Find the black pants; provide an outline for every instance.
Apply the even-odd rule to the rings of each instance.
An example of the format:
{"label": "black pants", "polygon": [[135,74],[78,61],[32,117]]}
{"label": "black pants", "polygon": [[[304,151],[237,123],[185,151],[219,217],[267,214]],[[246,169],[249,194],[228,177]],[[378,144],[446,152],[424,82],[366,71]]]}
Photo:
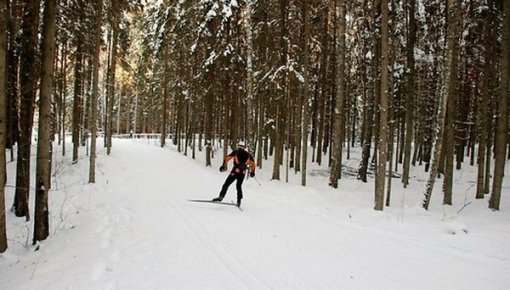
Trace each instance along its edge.
{"label": "black pants", "polygon": [[242,188],[242,184],[244,180],[245,176],[245,174],[232,172],[228,176],[225,181],[220,192],[220,197],[223,199],[227,192],[229,186],[235,181],[237,181],[236,185],[237,193],[237,199],[240,200],[243,198]]}

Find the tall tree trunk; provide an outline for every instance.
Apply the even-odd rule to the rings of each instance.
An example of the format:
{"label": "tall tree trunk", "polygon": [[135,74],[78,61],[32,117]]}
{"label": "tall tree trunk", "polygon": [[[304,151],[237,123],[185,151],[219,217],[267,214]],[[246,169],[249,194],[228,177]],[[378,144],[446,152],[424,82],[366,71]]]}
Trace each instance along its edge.
{"label": "tall tree trunk", "polygon": [[448,100],[456,88],[451,88],[454,84],[456,68],[456,64],[458,43],[458,25],[455,25],[458,8],[458,0],[448,0],[448,17],[449,27],[447,37],[446,59],[443,80],[443,85],[441,95],[441,102],[438,113],[437,130],[434,148],[434,153],[432,161],[432,168],[426,186],[423,203],[423,207],[428,210],[435,180],[439,171],[440,159],[445,131],[445,122],[448,104]]}
{"label": "tall tree trunk", "polygon": [[489,202],[489,208],[495,210],[499,210],[500,204],[502,185],[504,174],[506,158],[506,150],[508,134],[508,113],[509,85],[510,63],[510,1],[504,1],[503,31],[502,44],[501,73],[501,77],[500,94],[498,104],[499,113],[497,119],[495,142],[494,146],[495,150],[495,155],[494,176],[491,196]]}
{"label": "tall tree trunk", "polygon": [[409,183],[409,176],[411,156],[411,151],[413,136],[414,120],[415,116],[414,112],[415,86],[414,77],[415,79],[415,64],[414,49],[416,38],[415,7],[416,5],[415,0],[409,0],[408,7],[409,22],[408,29],[407,46],[406,50],[407,54],[407,63],[409,72],[407,76],[406,107],[405,118],[406,116],[405,127],[404,155],[402,181],[405,189]]}
{"label": "tall tree trunk", "polygon": [[92,57],[93,64],[92,65],[93,74],[92,78],[91,111],[90,123],[91,137],[89,171],[89,183],[95,183],[95,173],[96,155],[97,123],[97,105],[99,94],[99,63],[101,42],[102,32],[102,12],[103,0],[95,0],[95,14],[96,19],[95,28],[95,42],[94,53]]}
{"label": "tall tree trunk", "polygon": [[[285,115],[285,111],[288,86],[284,85],[282,89],[279,89],[279,96],[277,97],[276,114],[275,142],[274,147],[274,158],[272,179],[280,180],[280,167],[283,161],[283,151],[286,127]],[[289,14],[288,5],[288,0],[280,0],[280,42],[280,65],[284,67],[288,66],[288,34],[289,30],[287,24]],[[288,84],[287,80],[288,78],[288,69],[286,69],[285,77],[281,78],[285,84]]]}
{"label": "tall tree trunk", "polygon": [[491,97],[490,91],[490,87],[493,82],[494,75],[492,67],[494,63],[493,59],[495,43],[493,30],[494,20],[494,11],[493,2],[489,0],[489,8],[485,15],[484,22],[482,30],[483,34],[483,41],[485,62],[483,68],[483,78],[481,82],[481,99],[478,104],[476,121],[477,119],[477,130],[479,141],[477,161],[478,171],[477,177],[476,198],[480,199],[484,198],[485,192],[486,174],[486,161],[487,151],[490,151],[487,146],[490,129],[489,122],[490,110],[489,101]]}
{"label": "tall tree trunk", "polygon": [[120,13],[118,3],[119,0],[112,0],[112,7],[113,13],[112,28],[111,51],[110,60],[108,87],[108,92],[107,99],[108,97],[107,114],[107,121],[105,133],[107,152],[108,156],[111,152],[112,145],[113,123],[113,114],[114,104],[116,89],[116,72],[117,54],[117,50],[119,34],[119,18]]}
{"label": "tall tree trunk", "polygon": [[442,164],[445,176],[443,183],[443,204],[452,205],[453,178],[455,137],[455,101],[458,91],[457,87],[458,59],[459,41],[456,39],[460,32],[460,3],[456,2],[456,4],[448,7],[448,22],[449,20],[448,31],[452,30],[452,37],[454,38],[451,43],[451,48],[454,52],[453,58],[453,64],[450,69],[451,69],[449,84],[447,108],[444,132],[444,140],[443,148],[444,164]]}
{"label": "tall tree trunk", "polygon": [[[375,105],[377,102],[380,92],[376,92],[380,87],[378,79],[378,70],[377,65],[379,58],[377,57],[372,57],[372,59],[368,61],[371,64],[366,66],[366,72],[364,75],[364,83],[366,86],[364,89],[364,93],[366,94],[364,107],[366,111],[365,115],[363,141],[362,155],[358,171],[358,178],[363,182],[367,182],[367,174],[369,166],[369,162],[371,151],[373,135],[375,130],[378,113],[375,112]],[[378,33],[378,19],[380,15],[379,0],[375,0],[369,16],[371,24],[367,23],[367,27],[371,25],[371,40],[373,44],[373,55],[378,56],[380,49]]]}
{"label": "tall tree trunk", "polygon": [[62,146],[62,156],[65,156],[66,152],[66,139],[65,141],[66,135],[66,125],[65,127],[66,121],[65,123],[67,112],[67,104],[66,106],[67,91],[67,43],[64,43],[62,48],[63,52],[62,59],[63,57],[63,62],[61,70],[62,70],[62,105],[62,109],[61,126],[63,139]]}
{"label": "tall tree trunk", "polygon": [[379,111],[379,118],[380,122],[379,127],[379,138],[377,170],[375,181],[375,210],[383,210],[384,204],[384,194],[388,154],[388,130],[389,90],[389,26],[389,15],[388,0],[382,0],[381,3],[382,14],[381,25],[381,87]]}
{"label": "tall tree trunk", "polygon": [[253,59],[252,13],[253,5],[252,0],[246,0],[245,9],[244,22],[246,37],[246,88],[247,92],[246,101],[246,108],[247,112],[246,116],[247,142],[249,148],[255,149],[255,133],[254,131],[256,118],[254,114],[255,110],[254,105],[254,82]]}
{"label": "tall tree trunk", "polygon": [[332,136],[332,146],[331,171],[329,184],[334,188],[338,188],[338,181],[341,177],[342,153],[342,149],[344,132],[345,106],[344,108],[345,98],[345,24],[345,16],[346,12],[345,1],[342,0],[337,3],[336,12],[337,10],[336,17],[338,25],[337,28],[337,35],[336,56],[337,60],[336,77],[336,101],[334,113],[334,120]]}
{"label": "tall tree trunk", "polygon": [[160,145],[162,148],[166,146],[167,126],[168,120],[168,112],[167,114],[170,89],[169,90],[170,75],[169,77],[170,71],[169,59],[170,41],[171,34],[170,27],[170,23],[171,23],[168,19],[165,25],[165,33],[163,43],[164,46],[163,51],[163,59],[164,65],[163,63],[164,68],[163,75],[164,80],[163,81],[163,97],[162,120],[161,138]]}
{"label": "tall tree trunk", "polygon": [[19,105],[20,101],[19,82],[20,75],[19,74],[20,69],[19,65],[20,55],[20,51],[19,47],[21,46],[19,36],[23,6],[20,0],[12,0],[7,2],[8,19],[7,26],[7,42],[8,46],[7,50],[6,71],[6,94],[7,98],[6,141],[6,147],[11,149],[11,160],[14,160],[14,152],[13,148],[14,144],[18,142],[19,138]]}
{"label": "tall tree trunk", "polygon": [[38,36],[40,0],[25,0],[24,5],[25,9],[23,18],[22,29],[21,68],[20,72],[21,92],[20,119],[20,133],[18,145],[18,154],[16,184],[15,205],[15,213],[17,217],[25,216],[27,221],[30,219],[29,207],[28,203],[30,188],[30,171],[31,145],[35,99],[37,83],[39,78],[38,55]]}
{"label": "tall tree trunk", "polygon": [[303,86],[303,103],[302,112],[303,116],[302,121],[302,143],[301,178],[301,185],[306,186],[308,143],[309,111],[310,111],[309,104],[310,97],[309,86],[309,48],[308,41],[310,32],[309,15],[309,0],[304,0],[303,6],[304,20],[304,48],[303,59],[304,63],[303,68],[304,81]]}
{"label": "tall tree trunk", "polygon": [[[488,102],[490,97],[489,90],[491,70],[490,63],[491,56],[486,53],[484,68],[484,79],[482,82],[482,89],[481,100],[478,106],[477,121],[479,140],[477,163],[478,169],[477,179],[476,198],[480,199],[484,198],[485,190],[485,174],[487,143],[490,130],[488,124]],[[485,36],[491,32],[486,31]],[[486,42],[486,45],[492,45]]]}
{"label": "tall tree trunk", "polygon": [[5,189],[7,172],[6,171],[6,159],[5,152],[6,146],[7,102],[6,87],[7,71],[6,66],[7,44],[7,21],[8,17],[7,0],[0,0],[0,152],[3,154],[0,154],[0,253],[4,253],[8,246],[6,232],[5,198]]}
{"label": "tall tree trunk", "polygon": [[83,95],[82,93],[83,91],[82,85],[83,81],[83,52],[84,46],[78,39],[78,45],[75,53],[74,76],[74,91],[73,110],[72,115],[73,113],[72,132],[73,154],[72,158],[73,162],[77,162],[79,153],[78,151],[80,144],[80,138],[81,110],[81,106]]}
{"label": "tall tree trunk", "polygon": [[48,196],[50,187],[52,147],[51,130],[52,119],[51,112],[51,102],[53,90],[54,59],[55,53],[55,44],[56,18],[57,0],[46,0],[45,5],[43,23],[42,43],[41,48],[42,54],[41,77],[39,104],[39,120],[36,169],[36,193],[34,223],[34,231],[33,244],[46,239],[49,234],[49,221]]}
{"label": "tall tree trunk", "polygon": [[320,83],[321,89],[319,95],[317,99],[317,113],[318,117],[317,124],[318,128],[316,128],[317,133],[316,148],[316,160],[317,164],[322,165],[323,149],[323,144],[325,125],[325,101],[327,98],[327,93],[329,82],[328,68],[329,48],[329,27],[330,17],[331,13],[335,11],[333,2],[329,2],[327,6],[324,7],[324,16],[323,27],[324,31],[322,40],[321,57],[321,76],[320,74],[321,85]]}

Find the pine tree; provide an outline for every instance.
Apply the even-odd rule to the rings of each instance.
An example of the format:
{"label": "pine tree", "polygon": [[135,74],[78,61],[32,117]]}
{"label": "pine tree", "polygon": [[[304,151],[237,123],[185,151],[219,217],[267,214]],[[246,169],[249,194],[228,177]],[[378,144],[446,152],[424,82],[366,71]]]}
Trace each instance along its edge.
{"label": "pine tree", "polygon": [[302,108],[299,108],[303,116],[302,121],[302,140],[298,140],[298,142],[302,142],[301,175],[301,185],[306,186],[307,165],[308,153],[308,140],[309,134],[308,130],[309,126],[309,103],[310,99],[309,86],[309,46],[308,42],[310,34],[309,11],[309,0],[303,0],[302,12],[304,15],[303,19],[304,23],[304,43],[303,62],[304,60],[303,70],[304,80],[302,92],[303,92],[303,104]]}
{"label": "pine tree", "polygon": [[443,86],[441,92],[441,101],[438,114],[437,131],[435,141],[434,153],[432,163],[432,168],[426,186],[423,204],[424,209],[428,209],[435,181],[441,165],[440,162],[440,156],[442,153],[442,147],[445,130],[445,123],[449,98],[452,98],[455,90],[454,84],[455,84],[458,48],[458,38],[459,34],[458,19],[459,4],[458,0],[448,0],[448,20],[449,26],[447,40],[446,60],[443,77]]}
{"label": "pine tree", "polygon": [[95,37],[94,52],[92,56],[92,71],[92,83],[91,106],[91,114],[89,127],[91,132],[91,137],[89,171],[89,183],[95,183],[95,177],[96,151],[97,143],[96,145],[97,133],[97,102],[99,94],[98,80],[99,76],[99,69],[100,65],[99,61],[100,55],[100,49],[102,33],[102,16],[103,0],[95,0],[95,16],[96,20],[95,27]]}
{"label": "pine tree", "polygon": [[389,10],[387,0],[382,0],[381,4],[382,13],[381,26],[381,95],[379,109],[380,120],[379,129],[379,151],[377,163],[377,170],[375,184],[375,210],[383,210],[384,204],[384,193],[386,176],[388,152],[388,138],[389,132],[388,127],[389,105],[389,91],[390,87],[389,80]]}
{"label": "pine tree", "polygon": [[406,50],[407,54],[407,64],[409,71],[407,75],[406,103],[405,124],[404,158],[403,165],[402,182],[405,188],[409,183],[409,176],[411,157],[411,150],[413,138],[414,120],[415,114],[414,110],[415,98],[415,48],[416,34],[415,11],[415,7],[416,5],[415,0],[408,0],[409,2],[407,6],[409,18],[407,36],[407,46]]}
{"label": "pine tree", "polygon": [[0,155],[0,253],[2,253],[6,250],[8,246],[6,232],[5,198],[6,173],[6,159],[5,157],[6,141],[7,105],[6,87],[7,71],[6,66],[7,44],[7,21],[8,17],[7,0],[0,0],[0,152],[3,152]]}
{"label": "pine tree", "polygon": [[40,4],[40,0],[24,0],[24,12],[22,26],[22,46],[20,60],[20,77],[21,93],[20,116],[20,132],[18,144],[18,151],[15,200],[14,205],[14,209],[16,216],[20,217],[24,216],[28,222],[30,218],[29,208],[30,178],[30,166],[32,138],[33,119],[36,93],[36,87],[39,80],[39,71],[38,40],[39,14]]}
{"label": "pine tree", "polygon": [[48,196],[50,187],[52,147],[51,144],[52,140],[51,136],[52,132],[51,127],[51,98],[53,91],[54,59],[55,53],[55,40],[57,0],[45,0],[43,24],[42,43],[41,48],[42,52],[41,65],[41,78],[39,104],[39,121],[37,151],[36,178],[36,193],[34,223],[34,232],[33,243],[44,240],[49,236],[49,221]]}
{"label": "pine tree", "polygon": [[502,50],[501,65],[501,78],[500,93],[498,103],[498,107],[499,113],[497,119],[497,123],[494,148],[495,153],[494,176],[491,196],[489,202],[489,208],[499,211],[503,178],[505,169],[507,140],[508,136],[508,121],[509,89],[510,61],[510,1],[504,1],[503,24]]}
{"label": "pine tree", "polygon": [[337,4],[337,22],[338,20],[336,53],[337,59],[336,80],[336,101],[333,120],[332,152],[330,180],[329,182],[331,187],[338,188],[338,181],[341,177],[342,155],[342,150],[344,131],[345,107],[344,108],[345,100],[345,22],[345,1],[339,1]]}

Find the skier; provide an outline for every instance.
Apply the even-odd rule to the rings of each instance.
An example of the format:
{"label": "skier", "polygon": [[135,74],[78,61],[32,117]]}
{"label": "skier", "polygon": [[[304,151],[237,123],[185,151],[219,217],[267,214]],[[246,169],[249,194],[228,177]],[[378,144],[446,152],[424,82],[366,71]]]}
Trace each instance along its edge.
{"label": "skier", "polygon": [[241,204],[241,201],[243,197],[242,188],[242,184],[248,170],[251,178],[255,176],[255,168],[256,164],[252,155],[246,150],[246,146],[245,142],[241,141],[238,144],[238,148],[227,155],[223,163],[219,168],[220,172],[225,172],[228,168],[228,162],[233,159],[233,167],[230,173],[226,179],[224,183],[220,192],[219,197],[213,199],[212,201],[221,202],[226,194],[229,186],[235,181],[237,181],[236,185],[237,193],[237,204],[238,208]]}

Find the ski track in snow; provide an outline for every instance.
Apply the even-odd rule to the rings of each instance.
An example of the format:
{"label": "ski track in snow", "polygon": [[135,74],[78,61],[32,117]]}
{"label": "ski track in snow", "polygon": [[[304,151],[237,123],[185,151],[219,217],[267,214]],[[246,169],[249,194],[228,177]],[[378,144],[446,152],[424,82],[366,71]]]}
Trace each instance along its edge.
{"label": "ski track in snow", "polygon": [[271,289],[252,274],[236,259],[232,256],[224,249],[219,246],[215,246],[214,242],[208,237],[208,234],[199,223],[194,220],[190,215],[184,212],[185,211],[171,201],[167,200],[166,202],[171,205],[174,210],[180,213],[178,217],[189,227],[191,231],[198,241],[202,248],[203,248],[215,257],[234,277],[248,289]]}
{"label": "ski track in snow", "polygon": [[[237,260],[230,255],[227,250],[223,249],[212,241],[209,235],[193,217],[182,209],[182,205],[177,205],[170,196],[167,189],[159,187],[158,180],[166,180],[166,183],[173,186],[182,187],[175,184],[183,181],[171,177],[168,172],[162,172],[156,168],[144,176],[151,176],[151,180],[141,180],[133,174],[129,174],[129,178],[126,178],[125,182],[136,182],[137,194],[139,201],[147,210],[143,212],[158,211],[157,218],[163,220],[171,220],[179,225],[184,229],[178,230],[179,234],[184,236],[180,237],[189,241],[194,241],[194,249],[203,251],[202,255],[208,255],[215,261],[213,267],[219,267],[224,269],[230,276],[229,280],[233,289],[266,289],[270,288],[252,274]],[[136,168],[137,164],[152,157],[137,153],[131,154],[128,168],[121,168],[119,169],[129,171],[129,168]],[[151,227],[152,222],[144,225],[142,227]],[[147,234],[154,234],[153,229],[145,233]],[[143,200],[139,199],[143,193]],[[160,236],[161,232],[156,234]]]}
{"label": "ski track in snow", "polygon": [[[190,231],[203,249],[217,260],[219,264],[230,272],[235,280],[246,289],[269,289],[269,287],[251,273],[236,259],[220,246],[216,246],[215,242],[210,237],[206,230],[188,213],[183,209],[182,205],[178,205],[170,198],[166,195],[159,195],[158,197],[164,197],[163,204],[170,205],[177,216]],[[236,285],[235,289],[239,289]],[[173,182],[178,182],[177,180]]]}

